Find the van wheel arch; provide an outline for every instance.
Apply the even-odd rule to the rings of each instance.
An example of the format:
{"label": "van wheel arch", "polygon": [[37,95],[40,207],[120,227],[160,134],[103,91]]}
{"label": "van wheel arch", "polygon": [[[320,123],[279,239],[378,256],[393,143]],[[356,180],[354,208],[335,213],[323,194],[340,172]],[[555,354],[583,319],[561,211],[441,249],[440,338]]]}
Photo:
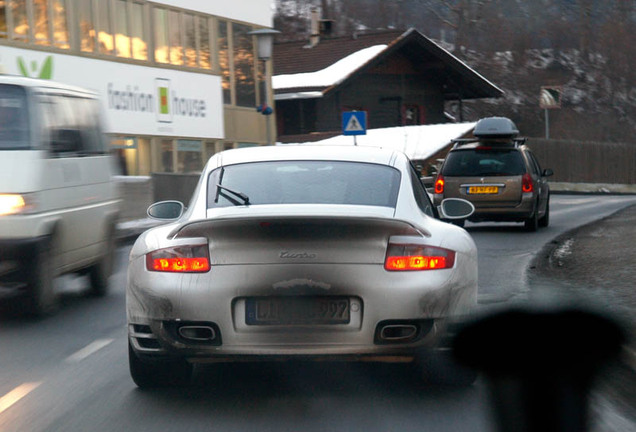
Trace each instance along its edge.
{"label": "van wheel arch", "polygon": [[102,296],[106,294],[108,287],[109,279],[113,271],[115,258],[116,246],[116,241],[115,237],[116,231],[116,217],[111,217],[106,222],[104,231],[105,235],[105,251],[93,265],[88,268],[88,272],[90,283],[89,291],[92,296]]}
{"label": "van wheel arch", "polygon": [[37,317],[47,316],[52,314],[58,309],[58,298],[55,289],[55,279],[58,275],[58,271],[56,263],[57,259],[55,249],[57,238],[57,225],[54,225],[51,233],[42,237],[41,241],[37,242],[33,250],[34,262],[33,268],[27,269],[27,291],[25,301],[25,312],[29,315]]}

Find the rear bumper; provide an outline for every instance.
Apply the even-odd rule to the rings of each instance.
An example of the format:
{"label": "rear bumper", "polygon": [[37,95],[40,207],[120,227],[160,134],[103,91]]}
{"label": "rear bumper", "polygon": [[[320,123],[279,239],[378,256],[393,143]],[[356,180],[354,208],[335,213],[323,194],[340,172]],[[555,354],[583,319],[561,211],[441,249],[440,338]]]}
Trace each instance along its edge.
{"label": "rear bumper", "polygon": [[[179,357],[198,362],[264,360],[283,358],[316,359],[339,358],[344,360],[401,361],[423,348],[436,346],[446,333],[446,326],[451,320],[471,313],[476,303],[477,265],[475,257],[459,254],[455,269],[423,272],[416,276],[386,272],[381,265],[357,265],[353,266],[317,265],[254,265],[249,269],[226,266],[213,267],[209,275],[169,275],[145,271],[143,258],[129,262],[127,297],[128,333],[134,351],[142,357]],[[249,325],[246,318],[245,299],[254,296],[317,296],[348,296],[351,306],[351,318],[348,323],[317,325]],[[207,327],[202,334],[215,336],[200,341],[184,338],[179,332],[180,326]],[[281,284],[281,275],[288,282],[294,283]]]}

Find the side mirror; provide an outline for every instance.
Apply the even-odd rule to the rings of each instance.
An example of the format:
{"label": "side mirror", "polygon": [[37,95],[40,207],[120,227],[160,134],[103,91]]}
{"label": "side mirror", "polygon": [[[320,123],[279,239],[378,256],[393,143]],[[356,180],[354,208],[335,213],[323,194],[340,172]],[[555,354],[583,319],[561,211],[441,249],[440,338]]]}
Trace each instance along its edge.
{"label": "side mirror", "polygon": [[543,176],[548,177],[553,175],[554,173],[552,169],[548,168],[543,170]]}
{"label": "side mirror", "polygon": [[475,209],[474,205],[470,202],[466,200],[457,198],[448,198],[443,200],[438,208],[439,215],[443,219],[455,220],[460,219],[466,219],[474,213]]}
{"label": "side mirror", "polygon": [[185,209],[184,204],[179,201],[171,200],[167,201],[163,201],[155,203],[149,206],[147,211],[147,215],[151,218],[159,220],[174,220],[179,219],[182,215]]}

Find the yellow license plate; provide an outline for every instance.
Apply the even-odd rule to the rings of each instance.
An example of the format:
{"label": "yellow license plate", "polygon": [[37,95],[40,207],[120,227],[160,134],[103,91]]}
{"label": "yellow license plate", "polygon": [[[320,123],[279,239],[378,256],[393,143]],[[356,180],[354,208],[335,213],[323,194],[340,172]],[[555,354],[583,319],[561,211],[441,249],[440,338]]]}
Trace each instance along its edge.
{"label": "yellow license plate", "polygon": [[468,188],[468,194],[494,194],[498,193],[498,186],[472,186]]}

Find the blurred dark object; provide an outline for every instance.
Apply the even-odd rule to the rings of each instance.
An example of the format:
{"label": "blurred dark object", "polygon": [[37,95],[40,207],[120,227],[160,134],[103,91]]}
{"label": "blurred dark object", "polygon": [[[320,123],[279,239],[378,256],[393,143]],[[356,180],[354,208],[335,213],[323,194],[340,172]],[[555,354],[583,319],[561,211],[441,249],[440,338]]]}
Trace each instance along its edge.
{"label": "blurred dark object", "polygon": [[589,429],[588,418],[588,396],[595,378],[602,367],[619,354],[625,335],[618,323],[610,318],[592,311],[574,307],[561,306],[550,308],[520,308],[496,313],[473,322],[462,329],[454,340],[453,349],[458,360],[464,364],[482,371],[489,384],[497,423],[500,431],[560,431],[584,431]]}

